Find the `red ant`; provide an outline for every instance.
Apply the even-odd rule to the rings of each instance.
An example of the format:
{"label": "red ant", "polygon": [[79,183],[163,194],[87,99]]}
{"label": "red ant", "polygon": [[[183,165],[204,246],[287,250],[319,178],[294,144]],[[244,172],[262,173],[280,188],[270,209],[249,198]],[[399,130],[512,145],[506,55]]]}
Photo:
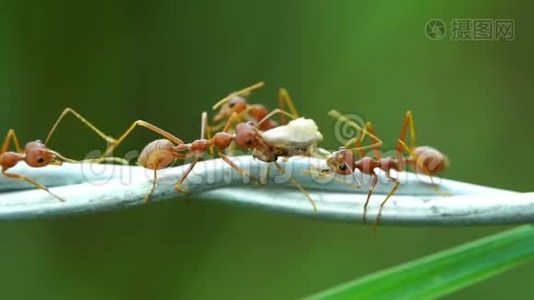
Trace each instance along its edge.
{"label": "red ant", "polygon": [[[186,144],[180,139],[160,128],[141,120],[134,122],[117,141],[108,149],[104,155],[110,154],[131,132],[136,126],[142,126],[166,138],[153,141],[143,149],[138,160],[138,164],[154,171],[153,184],[151,189],[144,201],[148,202],[155,189],[157,180],[157,171],[168,167],[177,160],[185,160],[192,159],[191,163],[175,186],[177,191],[186,192],[180,187],[201,157],[211,149],[217,148],[218,156],[243,176],[251,177],[247,172],[232,161],[223,153],[233,142],[238,146],[245,149],[254,149],[254,156],[266,162],[275,162],[280,155],[286,157],[310,152],[312,147],[323,137],[318,132],[315,123],[311,121],[315,127],[315,131],[309,132],[310,124],[305,121],[308,131],[304,131],[304,136],[295,136],[295,132],[285,130],[286,136],[284,136],[284,128],[293,128],[281,126],[271,130],[279,129],[271,134],[259,130],[258,126],[276,114],[281,113],[294,119],[294,116],[280,109],[275,109],[256,124],[245,122],[239,123],[235,128],[235,133],[229,133],[231,126],[240,116],[234,111],[227,121],[222,132],[218,132],[212,138],[206,138],[207,126],[207,112],[202,113],[201,138],[190,143]],[[296,181],[292,180],[293,184],[307,196],[316,211],[315,203]],[[290,144],[294,139],[299,141],[298,145]],[[286,140],[291,137],[291,141]],[[282,143],[286,143],[285,148]]]}
{"label": "red ant", "polygon": [[[8,173],[7,171],[23,160],[29,166],[35,168],[39,168],[51,165],[60,165],[64,162],[68,162],[75,163],[80,161],[71,160],[48,148],[46,145],[63,117],[69,113],[71,113],[78,118],[81,122],[87,126],[108,142],[112,140],[100,131],[93,125],[72,109],[66,108],[56,122],[49,133],[44,143],[39,140],[28,142],[23,149],[17,136],[13,129],[9,130],[4,140],[0,153],[0,166],[2,170],[2,174],[8,178],[19,180],[23,181],[47,192],[62,202],[65,200],[53,193],[46,187],[39,183],[25,176],[18,174]],[[87,161],[96,161],[100,162],[106,160],[124,163],[124,160],[111,157],[106,158],[99,158]],[[12,142],[14,143],[16,151],[8,151]]]}
{"label": "red ant", "polygon": [[[289,157],[296,156],[302,156],[321,157],[323,153],[316,146],[323,139],[322,134],[318,131],[318,127],[312,119],[298,118],[280,109],[276,109],[255,125],[248,123],[242,123],[239,131],[237,131],[237,137],[246,133],[254,140],[253,146],[248,148],[253,149],[252,157],[268,163],[273,163],[280,173],[285,173],[284,169],[277,163],[278,158],[283,157],[286,161]],[[279,126],[266,131],[261,131],[257,128],[265,120],[267,120],[276,113],[281,113],[294,119],[287,124]],[[316,205],[311,197],[296,180],[290,178],[291,183],[304,194],[311,204],[314,210],[317,211]]]}
{"label": "red ant", "polygon": [[[233,92],[213,105],[213,110],[220,108],[219,112],[213,118],[215,122],[217,122],[228,119],[234,112],[239,114],[240,120],[249,121],[259,124],[258,127],[261,130],[269,130],[279,125],[274,121],[269,119],[265,119],[269,112],[266,107],[260,104],[248,104],[246,98],[248,96],[254,91],[263,87],[265,82],[259,82],[236,92]],[[288,92],[285,88],[280,88],[278,94],[279,109],[283,111],[287,105],[290,115],[298,116],[298,113]],[[281,114],[281,122],[286,124],[285,116]],[[216,130],[221,127],[216,125],[211,127]],[[263,120],[261,124],[259,122]]]}
{"label": "red ant", "polygon": [[[111,154],[116,147],[123,142],[126,137],[138,126],[144,127],[166,138],[155,140],[146,145],[141,152],[137,163],[141,166],[154,171],[153,184],[149,193],[143,202],[148,203],[155,189],[157,180],[157,171],[168,167],[177,160],[183,160],[192,159],[191,163],[175,186],[176,190],[181,192],[186,193],[180,186],[185,180],[196,164],[201,158],[203,154],[213,147],[217,148],[219,157],[244,176],[249,176],[247,172],[232,161],[222,153],[234,140],[239,146],[246,146],[252,143],[246,136],[239,138],[232,134],[228,133],[231,125],[238,117],[238,113],[233,113],[228,120],[222,132],[216,133],[212,138],[206,139],[206,135],[208,127],[207,116],[207,112],[202,112],[201,138],[186,145],[181,139],[162,129],[145,121],[141,120],[136,121],[105,151],[104,156]],[[240,127],[238,126],[237,132],[239,132]]]}
{"label": "red ant", "polygon": [[[396,158],[388,157],[382,158],[379,149],[383,142],[377,138],[372,124],[369,121],[363,129],[355,123],[349,120],[338,112],[334,110],[328,114],[354,127],[360,131],[359,136],[348,141],[344,148],[331,154],[327,159],[328,169],[323,170],[323,172],[328,172],[332,171],[341,175],[348,175],[353,174],[356,169],[363,173],[373,177],[366,201],[364,205],[362,220],[365,224],[367,207],[371,196],[378,182],[378,177],[374,170],[378,168],[385,172],[385,176],[393,182],[394,186],[380,205],[379,211],[374,223],[376,227],[379,223],[382,210],[387,201],[395,192],[398,188],[400,184],[399,180],[391,176],[390,171],[393,170],[400,172],[405,170],[406,164],[411,165],[415,172],[427,174],[431,178],[447,168],[449,164],[449,160],[446,156],[436,149],[428,146],[416,146],[416,141],[415,128],[413,116],[410,110],[406,112],[401,131],[396,147]],[[373,145],[362,147],[360,145],[367,134],[373,141]],[[372,148],[374,152],[374,158],[365,155],[364,149]],[[405,142],[408,129],[410,129],[411,142],[409,147]],[[356,148],[346,149],[350,143],[355,143]],[[354,152],[359,153],[360,159],[354,160]],[[404,151],[410,154],[407,158],[402,155]]]}

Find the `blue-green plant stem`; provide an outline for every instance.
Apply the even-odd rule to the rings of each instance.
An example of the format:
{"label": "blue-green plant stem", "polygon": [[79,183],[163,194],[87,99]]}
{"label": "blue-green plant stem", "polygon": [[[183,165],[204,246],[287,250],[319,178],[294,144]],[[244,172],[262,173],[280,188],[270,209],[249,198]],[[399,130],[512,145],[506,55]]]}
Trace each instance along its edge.
{"label": "blue-green plant stem", "polygon": [[[179,166],[158,171],[157,187],[152,198],[154,202],[174,199],[178,201],[187,197],[194,201],[211,200],[237,205],[247,205],[269,210],[326,219],[361,222],[363,205],[367,197],[370,181],[369,176],[358,174],[359,188],[352,177],[336,177],[331,180],[317,180],[317,169],[325,168],[324,161],[304,158],[295,158],[281,164],[285,171],[283,175],[274,167],[247,156],[238,156],[231,159],[254,176],[251,178],[244,178],[220,159],[199,162],[182,187],[190,192],[188,196],[175,190],[175,185],[188,165]],[[121,209],[132,206],[141,206],[153,183],[153,171],[136,166],[77,164],[66,164],[60,167],[30,168],[21,164],[10,172],[25,175],[51,188],[53,192],[67,201],[62,203],[42,190],[38,190],[23,182],[0,177],[0,219],[51,217],[79,213],[92,213],[105,210]],[[424,177],[409,173],[399,173],[402,185],[383,209],[381,224],[421,225],[425,224],[440,225],[515,224],[534,222],[534,194],[524,194],[444,179],[439,184],[440,194]],[[370,222],[376,217],[380,203],[393,186],[384,176],[380,176],[380,181],[371,199],[367,215]],[[306,189],[318,207],[316,213],[308,200],[287,178],[292,178]],[[265,182],[257,182],[267,173]],[[443,196],[444,192],[451,196]]]}

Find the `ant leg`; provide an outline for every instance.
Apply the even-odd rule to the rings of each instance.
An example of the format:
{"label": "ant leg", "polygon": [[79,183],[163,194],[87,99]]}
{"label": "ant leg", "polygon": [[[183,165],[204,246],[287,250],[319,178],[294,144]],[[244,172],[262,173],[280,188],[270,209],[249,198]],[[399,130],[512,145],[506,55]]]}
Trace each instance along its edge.
{"label": "ant leg", "polygon": [[17,136],[14,130],[15,129],[10,129],[6,135],[2,147],[0,151],[0,153],[3,153],[9,150],[9,147],[12,141],[14,142],[15,146],[17,152],[22,152],[23,150],[21,146],[20,141]]}
{"label": "ant leg", "polygon": [[375,229],[379,224],[383,208],[388,200],[396,191],[400,185],[400,184],[399,180],[393,177],[388,173],[386,173],[386,177],[393,181],[394,182],[394,186],[380,205],[380,207],[376,218],[374,224]]}
{"label": "ant leg", "polygon": [[264,171],[262,169],[261,175],[260,173],[259,183],[261,184],[265,184],[267,183],[270,171],[270,164],[264,164],[266,167]]}
{"label": "ant leg", "polygon": [[115,163],[123,165],[129,165],[129,162],[125,159],[118,157],[100,157],[81,160],[74,160],[66,157],[55,151],[51,150],[46,150],[57,158],[57,160],[50,163],[52,165],[60,165],[64,162],[71,163],[97,163],[108,162]]}
{"label": "ant leg", "polygon": [[[412,154],[411,150],[408,149],[415,148],[417,144],[416,143],[416,138],[415,125],[413,115],[411,111],[407,111],[403,120],[403,125],[402,123],[401,132],[397,144],[396,148],[397,156],[399,163],[399,170],[405,170],[405,160],[403,156],[403,151],[401,143],[405,145],[404,150],[407,150],[408,153]],[[410,131],[410,148],[405,144],[406,137],[408,132],[408,128]],[[413,155],[411,156],[415,159]]]}
{"label": "ant leg", "polygon": [[400,136],[399,140],[405,141],[408,129],[409,127],[410,133],[410,147],[414,149],[417,144],[416,143],[416,138],[415,125],[413,115],[411,111],[407,111],[404,118]]}
{"label": "ant leg", "polygon": [[129,163],[126,159],[118,157],[111,157],[107,156],[109,157],[99,157],[91,159],[87,159],[80,161],[75,161],[71,160],[68,162],[81,163],[87,162],[90,163],[97,163],[95,164],[104,163],[115,163],[123,165],[129,165]]}
{"label": "ant leg", "polygon": [[29,178],[22,175],[16,174],[8,173],[4,170],[3,169],[2,174],[8,178],[19,180],[21,180],[27,183],[36,187],[36,188],[44,190],[52,196],[56,198],[61,202],[65,202],[65,200],[57,195],[51,192],[48,188],[41,184],[40,184],[33,180]]}
{"label": "ant leg", "polygon": [[367,129],[360,126],[353,121],[342,115],[337,110],[331,110],[328,114],[332,117],[358,130],[361,134],[358,135],[358,137],[350,139],[345,145],[347,149],[350,145],[350,144],[354,143],[359,140],[361,144],[367,134],[370,138],[374,141],[373,144],[365,146],[356,147],[351,150],[357,151],[361,154],[363,150],[379,148],[382,146],[382,141],[375,135],[367,131]]}
{"label": "ant leg", "polygon": [[264,122],[269,119],[276,114],[282,114],[287,116],[292,119],[296,119],[296,116],[295,116],[288,112],[280,109],[275,109],[272,111],[256,124],[255,125],[256,128]]}
{"label": "ant leg", "polygon": [[263,87],[264,86],[264,82],[259,82],[255,84],[238,91],[230,93],[229,95],[220,100],[214,105],[212,107],[213,110],[215,110],[225,103],[233,96],[244,96],[244,97],[248,96],[254,91]]}
{"label": "ant leg", "polygon": [[343,147],[346,148],[350,148],[352,143],[353,145],[354,143],[354,151],[358,152],[359,157],[361,158],[365,156],[365,149],[362,148],[364,147],[361,147],[362,142],[365,136],[363,133],[364,132],[360,132],[357,137],[353,138],[352,138],[348,141],[346,143]]}
{"label": "ant leg", "polygon": [[219,152],[218,154],[221,159],[222,159],[234,169],[240,173],[242,177],[248,177],[251,179],[256,179],[255,177],[250,174],[245,170],[236,164],[225,155]]}
{"label": "ant leg", "polygon": [[[228,132],[233,124],[238,121],[239,121],[240,117],[240,114],[235,112],[234,111],[227,121],[224,127],[222,132]],[[233,144],[234,146],[233,142],[227,151],[229,153],[233,152]],[[210,155],[213,153],[213,149],[214,148],[210,147]],[[221,150],[218,150],[218,152],[221,152]]]}
{"label": "ant leg", "polygon": [[110,146],[108,148],[102,156],[107,156],[112,153],[114,149],[118,147],[133,130],[138,126],[143,127],[149,130],[166,138],[172,142],[176,144],[183,144],[183,141],[170,133],[152,124],[142,120],[137,120],[121,135],[119,139],[118,139]]}
{"label": "ant leg", "polygon": [[126,159],[118,157],[108,157],[110,156],[105,157],[101,156],[101,157],[92,158],[81,160],[74,160],[66,157],[55,151],[51,150],[48,149],[47,151],[55,156],[59,161],[60,162],[52,162],[49,164],[57,165],[61,165],[62,162],[73,163],[94,163],[98,164],[99,163],[106,162],[115,163],[123,165],[129,165],[129,163]]}
{"label": "ant leg", "polygon": [[[312,166],[308,169],[304,170],[303,171],[304,174],[308,174],[312,176],[317,176],[311,178],[317,179],[321,179],[328,175],[330,171],[329,169],[323,170],[317,168],[317,167]],[[349,184],[344,180],[336,176],[334,176],[331,180],[340,184],[346,184],[351,186],[353,186]],[[361,183],[359,181],[356,177],[354,177],[355,181],[355,183],[354,187],[359,188],[361,187]]]}
{"label": "ant leg", "polygon": [[[307,191],[295,180],[293,178],[289,178],[290,182],[302,193],[303,193],[310,203],[312,205],[314,213],[315,212],[317,212],[317,207],[315,202],[311,197]],[[280,173],[285,174],[285,170],[276,162],[273,162],[273,163],[276,167]]]}
{"label": "ant leg", "polygon": [[[382,143],[377,137],[373,124],[371,122],[367,122],[364,130],[369,133],[368,137],[369,135],[373,142],[370,146],[366,146],[372,148],[376,159],[381,159],[381,154],[379,150]],[[354,148],[359,154],[360,158],[364,157],[365,155],[364,147],[361,147],[361,142],[362,144],[364,138],[363,131],[361,131],[359,136],[350,140],[345,144],[345,148],[348,148],[354,142]]]}
{"label": "ant leg", "polygon": [[115,141],[115,139],[105,134],[96,127],[82,116],[74,110],[70,108],[66,108],[61,114],[57,120],[52,127],[45,140],[44,144],[47,145],[53,134],[64,117],[69,113],[73,115],[79,120],[86,126],[89,128],[108,143],[109,144],[113,144]]}
{"label": "ant leg", "polygon": [[[377,137],[377,135],[373,125],[371,122],[367,122],[366,125],[366,131],[370,133],[370,137],[373,141],[373,145],[377,145],[382,143],[381,142]],[[382,157],[380,152],[379,147],[373,147],[373,150],[375,158],[379,160]]]}
{"label": "ant leg", "polygon": [[154,192],[156,188],[157,184],[157,169],[153,169],[153,183],[150,191],[144,199],[143,202],[144,204],[148,204],[149,203]]}
{"label": "ant leg", "polygon": [[368,193],[366,201],[364,205],[362,219],[362,223],[365,224],[366,224],[366,219],[367,207],[371,196],[378,182],[378,177],[377,175],[373,173],[373,175],[372,173],[373,179],[369,190]]}
{"label": "ant leg", "polygon": [[[209,125],[207,112],[203,111],[201,115],[201,130],[200,139],[205,139],[210,140],[211,138],[211,129]],[[214,151],[213,147],[210,147],[208,151],[209,151],[209,154],[210,158],[214,158]]]}
{"label": "ant leg", "polygon": [[233,112],[231,116],[229,118],[223,129],[223,132],[228,132],[232,124],[237,121],[239,117],[239,113]]}
{"label": "ant leg", "polygon": [[[284,110],[287,105],[289,111],[293,116],[298,117],[299,115],[297,109],[296,109],[292,100],[288,92],[285,88],[280,88],[279,91],[278,95],[279,109]],[[280,121],[282,124],[286,124],[288,120],[285,120],[285,116],[281,115],[280,117]]]}
{"label": "ant leg", "polygon": [[209,129],[207,112],[203,111],[201,115],[201,130],[200,139],[206,139],[209,134]]}
{"label": "ant leg", "polygon": [[175,190],[185,193],[187,193],[181,187],[182,184],[189,175],[193,169],[200,158],[200,156],[195,156],[193,160],[190,164],[189,166],[184,173],[181,178],[175,186]]}

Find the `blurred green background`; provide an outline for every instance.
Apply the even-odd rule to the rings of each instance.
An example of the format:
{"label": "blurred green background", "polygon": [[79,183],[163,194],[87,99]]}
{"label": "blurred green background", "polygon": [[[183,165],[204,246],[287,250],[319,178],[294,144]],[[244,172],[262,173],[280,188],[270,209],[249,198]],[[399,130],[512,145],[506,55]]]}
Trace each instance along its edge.
{"label": "blurred green background", "polygon": [[[402,3],[381,1],[190,1],[107,1],[97,2],[47,1],[0,1],[0,129],[15,128],[23,140],[43,139],[57,116],[66,105],[75,108],[109,134],[116,135],[135,119],[146,119],[189,141],[198,136],[200,113],[229,92],[263,79],[268,85],[252,99],[274,108],[278,86],[288,88],[302,114],[316,119],[325,134],[325,147],[337,148],[327,110],[334,108],[373,120],[387,147],[394,144],[405,109],[414,111],[421,143],[435,146],[449,155],[452,165],[444,177],[524,192],[534,190],[530,176],[534,168],[531,152],[534,144],[533,123],[533,6],[520,1],[406,1]],[[414,228],[382,227],[376,234],[367,226],[313,220],[214,203],[196,203],[193,198],[188,205],[173,201],[125,211],[47,220],[3,222],[0,226],[0,298],[82,299],[185,298],[297,298],[313,293],[351,279],[505,229],[501,227]],[[515,18],[515,41],[461,42],[428,40],[424,32],[426,21],[437,17],[448,23],[454,18]],[[534,271],[531,263],[455,294],[451,298],[528,299]],[[82,157],[90,150],[104,147],[104,143],[71,118],[50,146],[68,156]],[[140,129],[122,149],[138,149],[155,137]]]}

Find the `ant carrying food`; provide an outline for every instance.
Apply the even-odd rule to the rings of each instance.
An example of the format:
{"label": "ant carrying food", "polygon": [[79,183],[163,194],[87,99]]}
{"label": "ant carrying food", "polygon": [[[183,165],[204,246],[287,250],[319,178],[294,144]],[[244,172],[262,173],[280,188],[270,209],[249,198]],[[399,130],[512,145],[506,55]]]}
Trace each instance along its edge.
{"label": "ant carrying food", "polygon": [[[261,88],[264,86],[264,82],[259,82],[255,84],[238,91],[230,93],[230,94],[216,103],[211,109],[215,110],[219,109],[218,113],[213,117],[214,122],[220,122],[228,119],[234,112],[238,113],[239,121],[250,121],[254,123],[258,123],[263,120],[263,122],[257,127],[261,130],[268,130],[278,126],[278,123],[273,120],[269,119],[264,120],[270,111],[266,107],[261,104],[249,104],[246,99],[252,92]],[[298,113],[288,92],[285,88],[280,88],[278,92],[278,109],[286,111],[286,105],[289,113],[294,116],[298,116]],[[283,124],[287,123],[286,116],[282,114],[279,121]],[[214,125],[210,128],[215,131],[221,128],[222,125]]]}
{"label": "ant carrying food", "polygon": [[[245,145],[239,145],[244,148],[253,149],[252,156],[264,162],[273,163],[280,173],[285,173],[284,169],[276,162],[280,156],[286,160],[290,157],[297,156],[322,157],[322,149],[316,147],[323,137],[314,121],[303,117],[297,118],[293,115],[280,109],[275,109],[256,124],[248,123],[241,123],[236,128],[236,138],[246,141]],[[274,115],[279,113],[287,116],[292,119],[288,124],[279,126],[265,131],[259,129],[262,123]],[[306,196],[315,211],[317,211],[316,205],[311,197],[295,179],[289,178],[290,182]]]}
{"label": "ant carrying food", "polygon": [[[20,141],[13,129],[9,130],[0,149],[0,165],[2,174],[8,178],[23,181],[45,191],[63,203],[64,199],[53,193],[45,186],[25,176],[8,172],[8,170],[14,167],[20,162],[24,161],[29,166],[33,168],[39,168],[51,165],[60,165],[64,162],[77,163],[81,161],[69,159],[63,156],[57,152],[50,149],[46,146],[52,135],[57,128],[59,123],[67,114],[71,113],[98,135],[109,142],[113,139],[108,137],[75,111],[70,108],[66,108],[56,122],[50,131],[44,143],[39,140],[32,141],[27,143],[23,149],[21,146]],[[105,158],[101,158],[86,160],[87,161],[95,162],[110,161],[122,163],[127,163],[126,161],[118,158],[110,157]],[[9,151],[12,142],[14,143],[15,151]]]}
{"label": "ant carrying food", "polygon": [[[184,182],[203,155],[212,149],[216,149],[219,157],[243,176],[252,177],[246,171],[236,164],[223,153],[233,142],[240,148],[253,150],[253,156],[265,162],[275,162],[279,156],[287,157],[298,155],[306,155],[312,153],[314,147],[322,138],[313,120],[302,118],[296,119],[286,124],[264,132],[257,128],[276,114],[284,114],[288,117],[296,118],[289,113],[276,108],[257,123],[247,122],[242,122],[236,125],[234,134],[229,132],[234,122],[238,120],[240,115],[234,111],[227,121],[222,131],[216,133],[210,138],[206,138],[208,125],[208,119],[206,111],[202,113],[201,132],[201,138],[190,143],[186,143],[168,132],[142,120],[134,122],[116,142],[107,149],[105,155],[109,154],[139,125],[165,137],[151,142],[142,150],[137,164],[154,171],[153,185],[144,202],[148,202],[155,189],[157,180],[157,171],[168,167],[177,160],[192,160],[175,187],[180,192],[185,192],[180,186]],[[292,180],[293,184],[303,192],[316,210],[316,206],[311,198],[298,183]]]}
{"label": "ant carrying food", "polygon": [[[323,172],[334,172],[341,175],[349,175],[358,170],[362,173],[373,177],[366,201],[363,209],[362,222],[366,223],[366,217],[367,207],[371,196],[378,182],[378,177],[375,170],[379,169],[385,172],[385,176],[395,184],[380,205],[379,211],[374,222],[375,226],[379,224],[383,208],[388,200],[395,192],[398,188],[400,184],[399,180],[391,176],[391,169],[400,172],[405,171],[406,165],[410,165],[418,173],[423,173],[431,178],[447,168],[449,164],[449,160],[446,156],[436,149],[428,146],[417,146],[414,121],[412,113],[407,111],[404,118],[400,135],[396,145],[396,157],[382,157],[379,150],[382,145],[382,141],[377,137],[372,125],[369,121],[364,128],[362,128],[333,109],[329,115],[337,119],[349,123],[361,132],[357,137],[350,140],[345,146],[348,147],[348,144],[355,143],[355,148],[344,148],[331,154],[327,159],[328,169],[323,170]],[[366,135],[373,139],[373,144],[368,146],[360,146]],[[364,150],[372,148],[374,153],[374,158],[366,155]],[[410,133],[410,146],[407,145],[405,140],[409,129]],[[359,154],[360,158],[356,160],[354,157],[355,152]],[[409,156],[404,156],[404,152],[408,152]]]}

